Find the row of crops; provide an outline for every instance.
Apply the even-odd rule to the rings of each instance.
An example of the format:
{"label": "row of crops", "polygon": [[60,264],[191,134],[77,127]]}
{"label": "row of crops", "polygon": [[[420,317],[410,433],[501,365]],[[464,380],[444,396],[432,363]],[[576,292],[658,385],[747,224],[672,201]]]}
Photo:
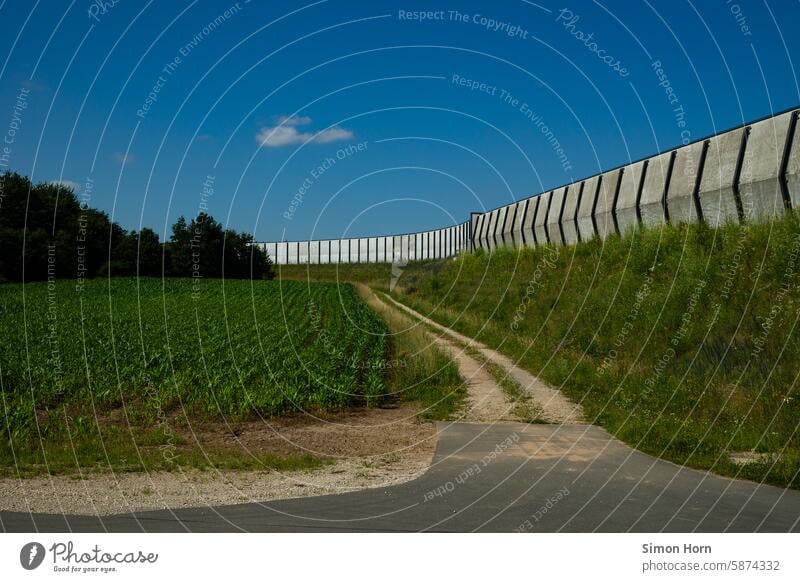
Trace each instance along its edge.
{"label": "row of crops", "polygon": [[88,280],[80,290],[71,282],[0,285],[0,378],[3,402],[2,419],[4,432],[30,430],[47,412],[102,410],[122,406],[159,412],[181,405],[211,414],[242,415],[252,414],[273,415],[374,403],[386,394],[387,331],[383,322],[360,299],[352,285],[269,281],[207,281],[143,279]]}

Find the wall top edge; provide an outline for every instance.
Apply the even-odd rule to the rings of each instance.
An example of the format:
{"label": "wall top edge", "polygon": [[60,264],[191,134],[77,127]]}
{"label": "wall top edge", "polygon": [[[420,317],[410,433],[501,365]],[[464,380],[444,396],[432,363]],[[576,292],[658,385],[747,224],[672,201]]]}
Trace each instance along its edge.
{"label": "wall top edge", "polygon": [[[457,228],[465,225],[469,226],[470,220],[460,222],[450,226],[424,231],[419,231],[380,235],[362,236],[356,237],[325,239],[301,239],[293,240],[283,239],[285,240],[258,241],[254,240],[253,244],[311,243],[324,242],[335,242],[353,240],[351,241],[381,238],[385,238],[409,236],[445,231],[449,229]],[[483,214],[481,213],[472,213],[475,214]]]}
{"label": "wall top edge", "polygon": [[610,173],[632,165],[652,159],[659,156],[677,151],[685,147],[689,147],[705,141],[731,133],[767,120],[776,118],[791,112],[796,112],[800,113],[800,105],[795,105],[785,109],[720,131],[674,147],[641,157],[581,178],[575,180],[569,183],[550,188],[544,191],[521,198],[511,203],[487,210],[483,213],[488,213],[503,207],[512,204],[541,196],[568,186],[590,180],[604,174]]}

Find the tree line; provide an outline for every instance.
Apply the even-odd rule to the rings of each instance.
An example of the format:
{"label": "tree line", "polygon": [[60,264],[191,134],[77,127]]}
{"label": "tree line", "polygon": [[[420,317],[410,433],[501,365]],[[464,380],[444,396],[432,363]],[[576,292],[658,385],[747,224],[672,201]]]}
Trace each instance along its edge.
{"label": "tree line", "polygon": [[155,231],[145,227],[140,230],[127,230],[109,219],[108,215],[81,202],[73,189],[62,184],[50,183],[34,184],[26,177],[10,171],[0,175],[0,281],[45,280],[50,276],[73,279],[113,276],[233,278],[271,279],[274,275],[271,260],[265,251],[253,244],[252,235],[225,228],[210,215],[201,213],[187,221],[183,216],[172,225],[170,240],[162,242]]}

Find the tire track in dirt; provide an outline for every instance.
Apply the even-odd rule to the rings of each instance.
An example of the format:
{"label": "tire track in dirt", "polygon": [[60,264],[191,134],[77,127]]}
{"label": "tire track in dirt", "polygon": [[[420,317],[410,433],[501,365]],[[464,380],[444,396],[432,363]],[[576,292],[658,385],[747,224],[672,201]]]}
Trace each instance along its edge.
{"label": "tire track in dirt", "polygon": [[[457,365],[461,376],[464,380],[467,391],[467,406],[455,420],[465,422],[481,422],[492,423],[505,420],[514,421],[519,420],[514,413],[517,403],[509,399],[505,391],[485,367],[483,363],[468,355],[463,345],[444,337],[427,331],[426,335],[434,346],[450,357]],[[363,286],[361,290],[389,310],[397,310],[396,306],[390,305],[370,288]],[[417,318],[407,316],[408,321],[413,323]]]}
{"label": "tire track in dirt", "polygon": [[584,415],[581,405],[571,401],[558,390],[551,387],[529,372],[519,367],[508,357],[488,347],[484,344],[438,323],[387,295],[386,298],[399,308],[418,320],[440,331],[463,346],[472,347],[481,353],[483,357],[499,366],[530,395],[534,404],[542,411],[541,418],[547,422],[559,424],[584,424]]}

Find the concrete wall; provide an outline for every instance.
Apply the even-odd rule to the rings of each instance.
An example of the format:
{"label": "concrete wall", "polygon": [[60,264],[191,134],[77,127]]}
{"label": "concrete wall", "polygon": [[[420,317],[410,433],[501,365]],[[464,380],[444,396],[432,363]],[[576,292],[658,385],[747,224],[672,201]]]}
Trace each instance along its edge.
{"label": "concrete wall", "polygon": [[545,244],[549,241],[546,225],[547,221],[547,216],[549,211],[550,199],[553,192],[546,192],[537,197],[538,203],[534,220],[534,236],[536,244],[540,245]]}
{"label": "concrete wall", "polygon": [[789,151],[786,170],[786,182],[792,208],[796,210],[800,207],[800,138],[797,134],[798,117],[800,117],[800,112],[795,112],[795,130],[793,133],[792,143]]}
{"label": "concrete wall", "polygon": [[697,222],[699,218],[697,212],[697,205],[694,195],[696,183],[703,156],[703,152],[706,146],[705,142],[699,142],[679,148],[676,152],[667,198],[667,219],[675,223]]}
{"label": "concrete wall", "polygon": [[745,145],[746,132],[744,127],[712,138],[710,138],[698,194],[702,213],[704,220],[714,227],[720,226],[729,221],[738,222],[742,211],[738,195],[735,191],[735,181]]}
{"label": "concrete wall", "polygon": [[588,241],[596,236],[596,229],[594,219],[594,210],[600,183],[600,176],[594,176],[584,181],[584,187],[578,211],[578,230],[581,240]]}
{"label": "concrete wall", "polygon": [[622,174],[615,208],[616,222],[619,232],[623,234],[638,227],[640,222],[639,209],[639,197],[649,165],[649,160],[644,160],[627,166]]}
{"label": "concrete wall", "polygon": [[472,213],[468,221],[450,228],[395,236],[327,241],[275,242],[259,243],[277,264],[332,262],[380,262],[451,257],[461,252],[481,249],[492,251],[505,246],[532,246],[544,244],[573,244],[599,236],[603,239],[642,226],[656,228],[668,222],[678,223],[704,221],[714,227],[728,222],[772,220],[787,210],[800,208],[800,138],[797,127],[799,110],[779,114],[573,183],[482,213]]}
{"label": "concrete wall", "polygon": [[654,227],[666,223],[665,207],[666,189],[669,183],[673,167],[674,152],[666,152],[650,159],[646,170],[639,203],[639,211],[642,224],[647,227]]}
{"label": "concrete wall", "polygon": [[273,263],[281,265],[298,264],[381,263],[446,258],[471,249],[473,227],[481,222],[482,215],[476,213],[470,221],[445,229],[390,236],[326,240],[268,242],[256,243],[267,252]]}
{"label": "concrete wall", "polygon": [[615,202],[621,183],[621,177],[625,168],[620,168],[605,173],[601,175],[600,184],[595,205],[595,211],[594,215],[597,232],[601,239],[605,239],[612,235],[617,233],[616,220],[614,213],[614,208]]}
{"label": "concrete wall", "polygon": [[577,224],[577,215],[585,182],[574,183],[568,187],[563,208],[561,228],[564,239],[564,243],[568,245],[576,244],[579,240],[579,234]]}
{"label": "concrete wall", "polygon": [[554,190],[551,196],[549,208],[547,216],[547,222],[546,227],[549,240],[554,244],[560,245],[564,244],[563,238],[561,232],[561,215],[566,197],[568,186]]}
{"label": "concrete wall", "polygon": [[790,112],[752,124],[744,155],[739,187],[743,207],[747,216],[752,212],[752,220],[768,220],[784,212],[784,200],[779,175],[793,114]]}

